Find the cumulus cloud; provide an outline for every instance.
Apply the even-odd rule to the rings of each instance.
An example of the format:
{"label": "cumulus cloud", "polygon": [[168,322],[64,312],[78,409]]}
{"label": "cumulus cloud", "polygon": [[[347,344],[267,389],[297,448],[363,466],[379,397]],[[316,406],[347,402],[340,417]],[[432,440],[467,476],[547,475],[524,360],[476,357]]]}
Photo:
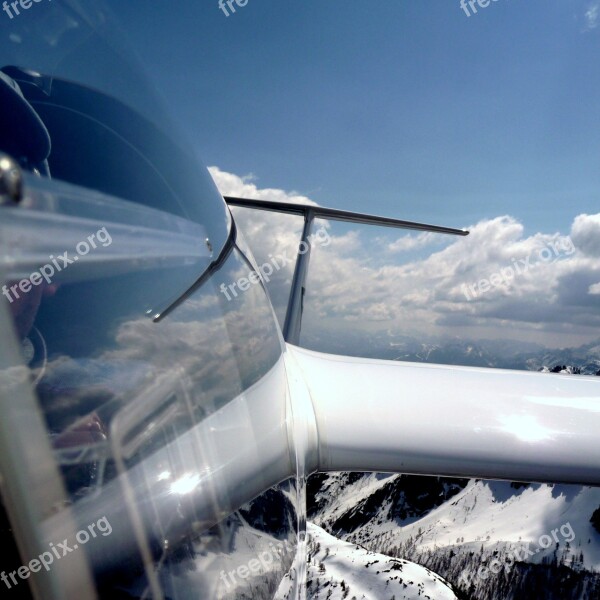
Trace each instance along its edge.
{"label": "cumulus cloud", "polygon": [[[564,345],[598,337],[600,318],[596,297],[600,272],[600,214],[575,216],[569,234],[538,232],[526,235],[524,224],[507,214],[472,224],[469,236],[460,238],[427,233],[411,234],[401,231],[376,229],[375,242],[368,226],[340,227],[334,223],[327,223],[332,242],[326,247],[316,247],[313,251],[305,301],[303,339],[352,336],[362,330],[365,339],[381,334],[390,339],[397,335],[427,336],[500,337]],[[292,255],[296,253],[302,219],[293,227],[278,215],[246,211],[239,222],[259,260],[284,248]],[[280,190],[262,190],[238,177],[212,169],[223,194],[235,189],[251,196],[296,201],[297,195]],[[278,283],[269,288],[280,319],[284,313],[293,271],[291,264]]]}
{"label": "cumulus cloud", "polygon": [[317,204],[306,196],[293,192],[287,192],[281,189],[273,188],[258,188],[254,182],[257,178],[252,174],[244,176],[240,176],[226,172],[215,166],[208,167],[208,169],[222,195],[227,196],[239,197],[282,202],[292,202],[313,205]]}
{"label": "cumulus cloud", "polygon": [[571,237],[578,248],[585,254],[591,257],[600,257],[600,214],[592,215],[583,214],[576,217],[571,228]]}
{"label": "cumulus cloud", "polygon": [[424,232],[416,236],[412,235],[405,235],[388,245],[388,249],[392,252],[401,252],[425,247],[436,242],[440,237],[428,232]]}
{"label": "cumulus cloud", "polygon": [[[258,266],[268,263],[275,257],[285,255],[289,258],[296,257],[303,226],[303,220],[300,216],[260,211],[238,207],[231,208],[241,233],[249,242]],[[209,170],[222,195],[272,201],[301,203],[314,206],[316,203],[304,195],[275,188],[260,188],[256,185],[254,176],[239,176],[222,170],[213,165]],[[283,324],[294,268],[294,261],[287,263],[273,273],[268,282],[268,290],[280,323]],[[340,253],[351,251],[350,245],[356,244],[349,235],[348,240],[336,239],[336,244],[343,244]],[[317,227],[329,227],[325,221],[318,221]]]}

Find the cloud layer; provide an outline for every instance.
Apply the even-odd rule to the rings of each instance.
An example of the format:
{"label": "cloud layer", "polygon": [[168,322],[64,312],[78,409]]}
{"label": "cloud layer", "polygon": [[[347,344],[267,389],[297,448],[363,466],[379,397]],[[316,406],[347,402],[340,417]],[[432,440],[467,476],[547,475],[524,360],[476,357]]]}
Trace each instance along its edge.
{"label": "cloud layer", "polygon": [[[466,239],[361,226],[343,227],[334,223],[327,223],[332,242],[328,247],[316,247],[312,254],[303,325],[305,336],[346,335],[362,331],[366,337],[386,331],[391,338],[396,335],[508,338],[557,346],[576,344],[599,338],[600,327],[600,215],[576,214],[568,231],[526,234],[524,225],[511,216],[505,215],[473,224]],[[236,215],[258,261],[285,249],[295,255],[301,226],[301,219],[294,222],[270,213],[244,211]],[[223,194],[292,201],[312,202],[307,197],[277,189],[260,189],[254,182],[213,167],[211,173]],[[280,320],[284,312],[293,270],[291,264],[269,290]]]}

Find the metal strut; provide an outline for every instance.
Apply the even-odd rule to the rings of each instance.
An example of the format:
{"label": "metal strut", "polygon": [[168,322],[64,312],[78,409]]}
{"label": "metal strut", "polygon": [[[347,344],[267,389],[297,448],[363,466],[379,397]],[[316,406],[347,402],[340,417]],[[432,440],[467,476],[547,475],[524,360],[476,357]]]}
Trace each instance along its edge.
{"label": "metal strut", "polygon": [[[318,218],[361,224],[373,225],[453,235],[466,236],[470,232],[466,230],[434,225],[354,212],[306,204],[260,200],[225,196],[225,200],[228,205],[267,211],[299,215],[304,217],[304,225],[289,298],[283,330],[283,338],[290,344],[299,345],[299,341],[306,281],[311,251],[310,234],[313,222]],[[307,251],[301,251],[302,242],[306,244]]]}

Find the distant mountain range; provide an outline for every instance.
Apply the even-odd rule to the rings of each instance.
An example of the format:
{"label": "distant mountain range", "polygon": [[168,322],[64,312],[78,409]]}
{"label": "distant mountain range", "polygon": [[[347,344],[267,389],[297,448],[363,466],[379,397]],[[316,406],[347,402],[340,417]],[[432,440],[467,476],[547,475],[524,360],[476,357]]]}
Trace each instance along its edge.
{"label": "distant mountain range", "polygon": [[600,375],[600,341],[574,348],[552,349],[541,348],[519,349],[515,352],[515,345],[509,342],[472,342],[456,340],[437,345],[420,344],[418,349],[408,347],[396,349],[394,360],[489,367],[508,369],[540,371],[550,371],[560,366],[562,371],[571,373],[576,372],[586,375]]}
{"label": "distant mountain range", "polygon": [[307,347],[325,352],[379,359],[418,362],[523,370],[550,371],[558,367],[566,367],[564,372],[579,372],[586,375],[598,375],[600,371],[600,340],[574,348],[563,348],[549,349],[537,344],[510,340],[472,340],[457,338],[448,338],[432,341],[384,332],[380,332],[368,335],[361,331],[356,340],[324,335],[319,339],[307,340]]}

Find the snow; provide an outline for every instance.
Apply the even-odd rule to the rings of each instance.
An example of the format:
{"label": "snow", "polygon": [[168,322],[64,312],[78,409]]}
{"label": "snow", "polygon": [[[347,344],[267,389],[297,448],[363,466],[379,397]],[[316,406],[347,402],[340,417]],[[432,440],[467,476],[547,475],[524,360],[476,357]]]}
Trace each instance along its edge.
{"label": "snow", "polygon": [[317,502],[324,498],[327,505],[327,518],[332,521],[336,520],[357,505],[360,501],[369,497],[378,490],[386,485],[389,479],[394,475],[369,473],[363,475],[354,484],[347,485],[348,476],[344,474],[328,478],[326,484],[316,496]]}
{"label": "snow", "polygon": [[405,560],[391,558],[381,554],[370,552],[359,546],[338,539],[312,523],[308,523],[308,531],[310,538],[310,557],[308,571],[308,587],[309,597],[313,600],[341,600],[346,598],[360,600],[456,600],[456,596],[446,582],[428,569]]}
{"label": "snow", "polygon": [[[600,569],[600,535],[590,523],[591,514],[600,506],[600,489],[576,486],[535,484],[519,489],[512,488],[510,483],[473,480],[461,492],[420,519],[401,527],[394,521],[385,521],[380,524],[368,523],[346,538],[353,540],[387,538],[388,545],[396,545],[412,537],[419,550],[432,550],[442,547],[453,547],[455,552],[503,549],[504,553],[516,551],[526,562],[540,563],[544,557],[551,557],[558,543],[560,556],[565,556],[568,565],[573,556],[584,555],[583,566],[588,569]],[[537,552],[532,556],[523,551],[528,547]],[[541,547],[549,542],[544,536],[549,536],[552,544],[546,549]]]}

